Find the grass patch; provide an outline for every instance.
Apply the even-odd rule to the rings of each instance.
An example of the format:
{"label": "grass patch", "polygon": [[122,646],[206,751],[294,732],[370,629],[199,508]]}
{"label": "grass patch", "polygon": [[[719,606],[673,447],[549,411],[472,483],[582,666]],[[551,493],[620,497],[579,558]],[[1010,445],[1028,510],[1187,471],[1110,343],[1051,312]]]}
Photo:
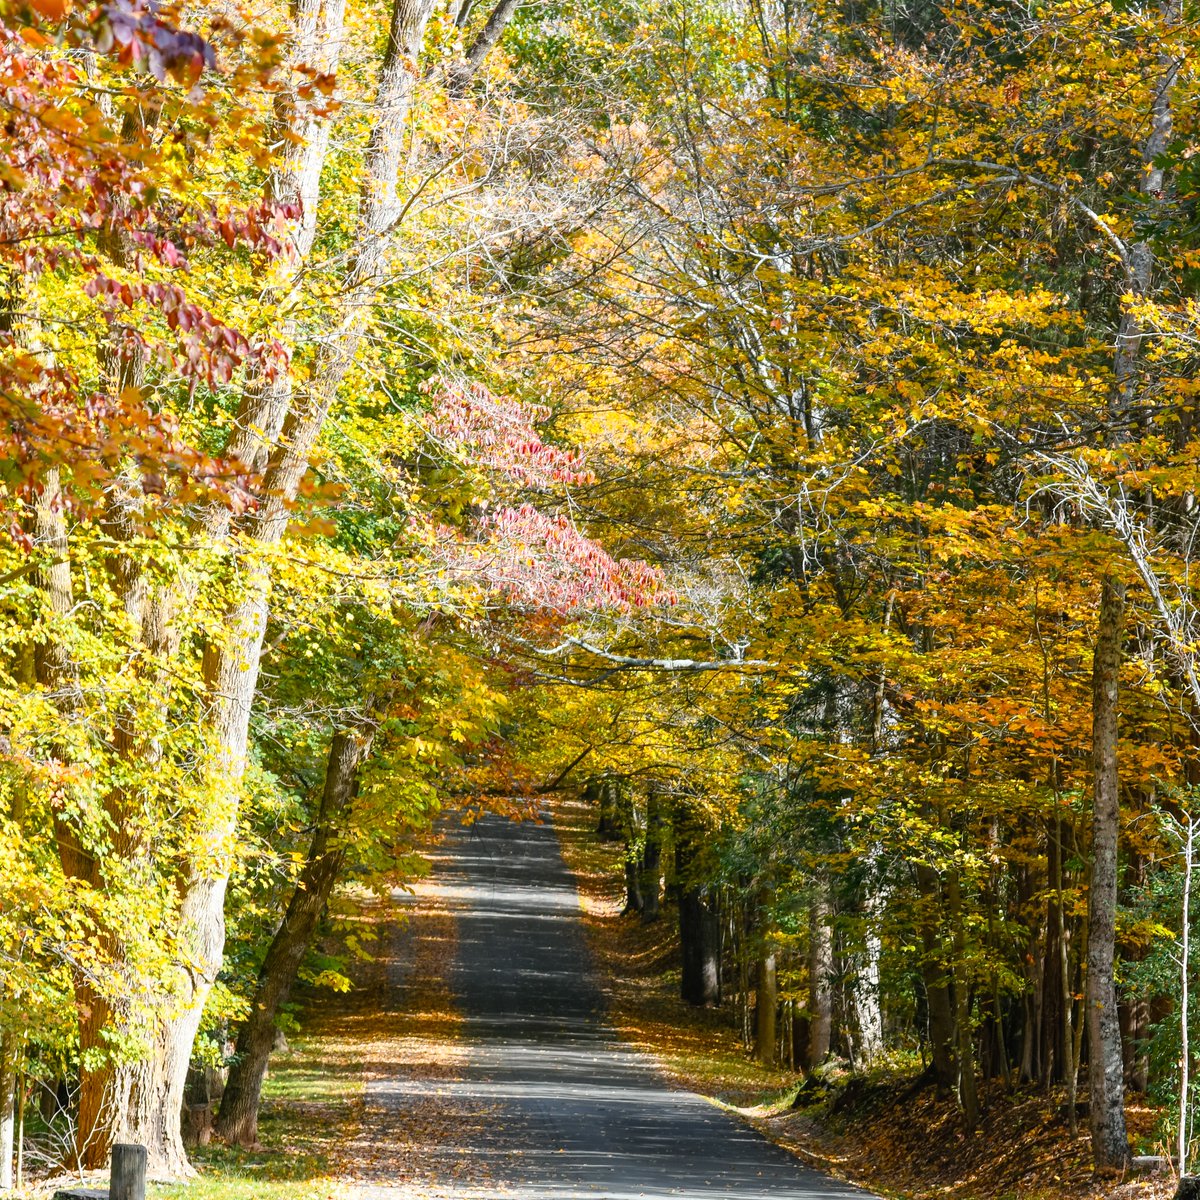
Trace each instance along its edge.
{"label": "grass patch", "polygon": [[265,1083],[259,1123],[261,1150],[241,1150],[214,1143],[192,1151],[192,1160],[200,1175],[186,1184],[150,1184],[147,1194],[155,1200],[310,1200],[348,1194],[338,1178],[337,1152],[356,1128],[363,1092],[362,1075],[339,1034],[337,1021],[323,1017],[321,999],[310,1004],[313,1029],[292,1041],[290,1051],[272,1055],[270,1073]]}

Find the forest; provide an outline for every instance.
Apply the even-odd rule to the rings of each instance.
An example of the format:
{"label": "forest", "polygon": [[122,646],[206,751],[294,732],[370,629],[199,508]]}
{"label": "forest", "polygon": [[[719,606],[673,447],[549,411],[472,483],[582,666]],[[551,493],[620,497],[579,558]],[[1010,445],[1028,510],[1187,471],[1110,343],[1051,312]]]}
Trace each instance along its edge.
{"label": "forest", "polygon": [[[474,821],[542,821],[548,797],[575,796],[620,865],[625,924],[670,928],[682,1001],[723,1015],[754,1059],[805,1079],[899,1071],[950,1104],[968,1137],[995,1090],[1029,1089],[1085,1136],[1101,1180],[1153,1151],[1181,1178],[1195,1160],[1197,968],[1188,935],[1200,852],[1200,418],[1200,133],[1197,17],[1178,0],[570,0],[0,0],[0,1145],[0,1190],[53,1170],[103,1167],[114,1143],[141,1143],[158,1178],[191,1179],[196,1087],[219,1074],[224,1092],[202,1139],[254,1148],[267,1063],[300,993],[347,995],[372,948],[354,913],[427,878],[438,831]],[[1156,1114],[1146,1146],[1126,1126],[1135,1100]]]}

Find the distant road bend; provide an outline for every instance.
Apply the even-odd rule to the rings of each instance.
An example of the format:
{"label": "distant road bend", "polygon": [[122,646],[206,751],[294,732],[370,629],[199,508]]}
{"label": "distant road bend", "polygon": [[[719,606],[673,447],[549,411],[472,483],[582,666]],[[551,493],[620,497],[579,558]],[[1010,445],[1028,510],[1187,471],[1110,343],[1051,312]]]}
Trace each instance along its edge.
{"label": "distant road bend", "polygon": [[[420,1183],[397,1184],[377,1171],[363,1192],[374,1200],[427,1197],[431,1200],[480,1200],[502,1196],[520,1200],[641,1200],[671,1197],[718,1200],[870,1200],[867,1194],[806,1167],[698,1095],[670,1089],[647,1057],[624,1045],[605,1023],[603,999],[585,949],[578,895],[551,827],[488,816],[475,826],[450,830],[435,871],[436,895],[452,912],[458,930],[448,980],[466,1040],[463,1064],[449,1082],[406,1077],[403,1063],[368,1085],[366,1120],[373,1110],[392,1124],[432,1090],[476,1116],[457,1135],[452,1125],[424,1158]],[[403,1006],[405,982],[399,978],[390,1003]],[[411,937],[423,936],[417,919]]]}

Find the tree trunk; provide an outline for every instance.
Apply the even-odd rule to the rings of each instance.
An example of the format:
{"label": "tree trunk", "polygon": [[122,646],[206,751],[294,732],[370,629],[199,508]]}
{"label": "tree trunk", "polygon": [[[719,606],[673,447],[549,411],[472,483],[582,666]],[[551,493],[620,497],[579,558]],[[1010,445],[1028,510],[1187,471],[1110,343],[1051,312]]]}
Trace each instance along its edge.
{"label": "tree trunk", "polygon": [[958,1074],[958,1095],[966,1133],[973,1134],[978,1124],[978,1109],[971,1014],[970,984],[966,963],[966,937],[959,870],[955,865],[947,872],[946,887],[947,902],[953,931],[955,1024]]}
{"label": "tree trunk", "polygon": [[622,914],[641,913],[643,903],[640,880],[641,866],[638,850],[638,822],[635,797],[629,785],[617,785],[619,789],[617,793],[618,821],[624,846],[623,860],[626,898]]}
{"label": "tree trunk", "polygon": [[1091,1129],[1094,1161],[1097,1168],[1124,1168],[1130,1156],[1124,1113],[1124,1070],[1114,973],[1118,862],[1119,809],[1118,742],[1119,708],[1119,676],[1124,610],[1124,585],[1108,576],[1103,580],[1093,671],[1093,862],[1088,904],[1089,931],[1087,987]]}
{"label": "tree trunk", "polygon": [[832,910],[826,882],[819,879],[809,915],[809,940],[808,959],[809,995],[807,1019],[809,1034],[808,1067],[816,1070],[828,1057],[831,1050],[833,998],[833,949]]}
{"label": "tree trunk", "polygon": [[18,1057],[16,1035],[6,1031],[0,1038],[0,1190],[11,1190],[14,1185],[13,1167],[14,1155],[14,1136],[16,1113],[17,1075]]}
{"label": "tree trunk", "polygon": [[620,840],[617,791],[619,782],[611,778],[603,778],[597,782],[599,812],[597,834],[602,841],[610,842]]}
{"label": "tree trunk", "polygon": [[879,1058],[884,1048],[884,1040],[880,968],[882,944],[879,932],[886,904],[886,890],[876,878],[878,854],[874,848],[868,857],[872,867],[865,884],[866,894],[863,903],[863,947],[855,956],[857,967],[853,981],[852,998],[859,1038],[859,1057],[863,1065],[869,1066]]}
{"label": "tree trunk", "polygon": [[920,921],[923,952],[921,970],[926,996],[931,1054],[938,1094],[946,1097],[954,1092],[958,1082],[955,1055],[955,1025],[950,985],[945,966],[945,951],[938,926],[938,918],[942,905],[941,890],[937,873],[926,864],[916,864],[915,872],[922,899]]}
{"label": "tree trunk", "polygon": [[1066,929],[1063,894],[1063,828],[1061,818],[1047,822],[1047,862],[1048,878],[1045,937],[1042,971],[1043,1022],[1040,1049],[1043,1086],[1065,1081],[1069,1073],[1067,1065],[1070,1054],[1067,1030],[1072,1016],[1066,1010],[1071,1001],[1069,970],[1069,948],[1065,945]]}
{"label": "tree trunk", "polygon": [[[57,470],[48,471],[43,481],[42,491],[35,504],[32,536],[36,549],[46,557],[37,577],[50,614],[49,627],[35,649],[35,672],[38,684],[47,692],[66,726],[80,718],[84,706],[78,668],[54,624],[67,618],[75,606],[65,501]],[[105,1160],[119,1113],[111,1049],[104,1036],[111,1009],[85,972],[73,978],[81,1056],[80,1099],[75,1150],[77,1159],[84,1167]],[[74,825],[56,812],[55,829],[58,854],[65,877],[82,881],[95,891],[104,887],[99,867]],[[65,762],[69,755],[65,747],[54,747],[55,756]],[[116,950],[107,931],[100,931],[109,952]]]}
{"label": "tree trunk", "polygon": [[802,1010],[795,1000],[791,1001],[792,1010],[790,1057],[790,1064],[793,1071],[810,1071],[813,1065],[809,1060],[811,1035],[810,1023],[807,1008]]}
{"label": "tree trunk", "polygon": [[680,892],[679,921],[682,958],[681,997],[690,1004],[700,1007],[717,1006],[721,1000],[720,975],[720,916],[713,888],[691,883]]}
{"label": "tree trunk", "polygon": [[668,817],[662,786],[658,781],[651,781],[647,791],[646,825],[641,867],[640,890],[642,903],[641,912],[643,921],[647,923],[657,920],[661,913],[662,854]]}
{"label": "tree trunk", "polygon": [[252,1147],[258,1143],[257,1121],[261,1089],[276,1036],[276,1019],[293,986],[300,967],[313,942],[317,926],[339,874],[346,849],[336,838],[357,792],[359,770],[369,753],[374,732],[363,723],[353,729],[335,732],[331,743],[321,801],[306,864],[292,895],[285,917],[271,944],[261,966],[250,1013],[240,1029],[234,1059],[215,1126],[216,1135],[232,1145]]}
{"label": "tree trunk", "polygon": [[707,884],[697,866],[697,856],[703,832],[692,812],[682,806],[677,813],[675,837],[675,872],[679,887],[679,931],[682,959],[681,998],[695,1006],[714,1006],[720,1003],[720,963],[721,935],[720,916],[716,890]]}
{"label": "tree trunk", "polygon": [[[177,991],[152,1019],[151,1052],[141,1061],[115,1067],[107,1061],[109,1009],[86,984],[77,984],[81,1048],[89,1065],[82,1070],[77,1154],[83,1166],[104,1166],[114,1139],[146,1145],[152,1174],[177,1178],[191,1173],[179,1136],[179,1113],[191,1049],[209,990],[221,962],[224,939],[223,904],[246,738],[245,725],[256,688],[258,654],[266,614],[265,591],[255,580],[248,601],[233,616],[225,672],[219,671],[221,654],[206,655],[206,678],[218,697],[209,710],[220,752],[213,791],[220,798],[202,835],[202,849],[182,871],[178,928],[188,966],[179,975]],[[303,210],[293,222],[295,256],[288,269],[293,275],[309,252],[316,229],[317,188],[329,133],[323,100],[284,89],[277,100],[276,125],[291,135],[283,140],[282,166],[273,173],[267,192],[276,202],[299,202]],[[292,12],[289,58],[293,64],[325,72],[335,69],[345,0],[297,0]],[[174,595],[148,596],[139,563],[118,551],[109,563],[127,614],[142,627],[144,645],[154,656],[174,653],[169,618]],[[287,386],[249,384],[226,453],[256,468],[265,461],[264,440],[277,434],[290,391]],[[148,753],[134,726],[118,716],[113,747],[130,758]],[[116,493],[105,525],[118,543],[128,540],[132,525]],[[107,365],[114,391],[133,382],[140,365],[109,357]],[[95,865],[82,872],[72,868],[81,851],[60,835],[65,870],[100,883]],[[221,504],[205,527],[214,538],[229,532],[229,509]],[[120,796],[109,798],[119,851],[128,854],[137,848],[121,845]],[[119,932],[111,949],[119,957]]]}
{"label": "tree trunk", "polygon": [[755,1043],[755,1057],[765,1066],[776,1065],[777,1020],[778,1000],[776,960],[775,949],[765,941],[758,953],[756,967]]}
{"label": "tree trunk", "polygon": [[622,914],[642,913],[644,903],[641,891],[641,866],[631,849],[627,849],[625,861],[625,879],[626,899]]}

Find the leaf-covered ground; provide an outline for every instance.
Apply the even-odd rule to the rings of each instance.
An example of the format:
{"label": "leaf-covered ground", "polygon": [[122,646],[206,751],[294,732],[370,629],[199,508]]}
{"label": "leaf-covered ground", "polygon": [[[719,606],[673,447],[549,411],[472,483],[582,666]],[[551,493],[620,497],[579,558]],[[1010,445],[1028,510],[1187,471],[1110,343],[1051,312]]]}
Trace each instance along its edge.
{"label": "leaf-covered ground", "polygon": [[[1162,1200],[1174,1192],[1174,1180],[1166,1176],[1097,1181],[1091,1172],[1086,1124],[1073,1139],[1062,1111],[1065,1095],[1026,1088],[1008,1093],[995,1083],[981,1095],[982,1125],[973,1137],[963,1135],[953,1101],[938,1101],[930,1087],[915,1087],[911,1072],[882,1073],[869,1081],[835,1081],[833,1091],[813,1104],[795,1111],[789,1102],[801,1080],[790,1072],[765,1070],[747,1057],[728,1011],[695,1010],[678,998],[679,973],[672,915],[649,927],[622,915],[621,846],[600,842],[594,835],[595,810],[571,798],[556,804],[556,823],[565,857],[580,884],[589,941],[611,997],[611,1018],[624,1037],[656,1057],[675,1082],[733,1107],[755,1127],[814,1166],[887,1195],[910,1198],[956,1197],[965,1200]],[[1144,1106],[1131,1105],[1127,1117],[1135,1143],[1149,1138],[1156,1114]]]}

